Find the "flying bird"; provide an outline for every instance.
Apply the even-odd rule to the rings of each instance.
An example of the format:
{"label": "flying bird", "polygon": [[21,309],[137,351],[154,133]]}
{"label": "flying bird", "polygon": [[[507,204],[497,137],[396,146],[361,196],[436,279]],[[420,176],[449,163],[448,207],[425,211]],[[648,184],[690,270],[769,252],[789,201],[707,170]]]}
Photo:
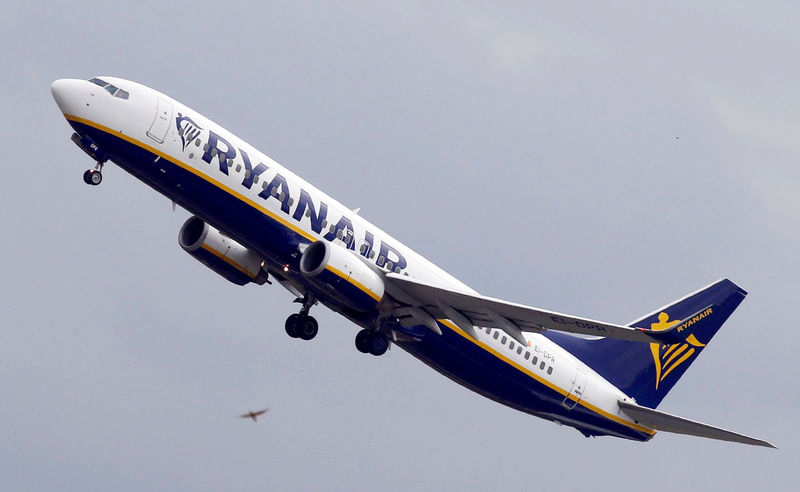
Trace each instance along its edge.
{"label": "flying bird", "polygon": [[239,418],[251,418],[254,422],[257,421],[257,418],[262,415],[269,411],[269,408],[268,408],[256,411],[251,411],[247,413],[240,415],[239,414]]}

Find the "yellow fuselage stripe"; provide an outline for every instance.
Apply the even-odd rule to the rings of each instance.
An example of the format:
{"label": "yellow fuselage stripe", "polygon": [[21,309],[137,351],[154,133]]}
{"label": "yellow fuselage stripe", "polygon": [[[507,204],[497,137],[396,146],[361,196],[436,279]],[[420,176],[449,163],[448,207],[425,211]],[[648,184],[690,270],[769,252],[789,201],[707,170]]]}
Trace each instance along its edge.
{"label": "yellow fuselage stripe", "polygon": [[588,409],[604,417],[652,436],[657,433],[651,429],[635,424],[603,410],[583,400],[578,400],[578,398],[567,391],[540,377],[527,368],[497,351],[490,346],[480,341],[473,338],[448,320],[439,318],[438,322],[448,327],[454,332],[488,352],[504,362],[514,367],[542,384]]}
{"label": "yellow fuselage stripe", "polygon": [[246,203],[288,228],[312,242],[318,240],[307,232],[284,219],[251,199],[209,176],[201,172],[195,168],[180,161],[148,145],[125,134],[91,121],[72,115],[64,114],[66,119],[90,126],[126,141],[146,150],[195,175]]}

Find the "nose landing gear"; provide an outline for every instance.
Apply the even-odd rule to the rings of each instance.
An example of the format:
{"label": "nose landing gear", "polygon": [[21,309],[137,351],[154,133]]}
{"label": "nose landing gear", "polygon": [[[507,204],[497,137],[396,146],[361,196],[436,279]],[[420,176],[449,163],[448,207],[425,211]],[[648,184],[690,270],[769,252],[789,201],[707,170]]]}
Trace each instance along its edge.
{"label": "nose landing gear", "polygon": [[103,164],[108,160],[108,156],[89,136],[81,136],[77,133],[73,133],[71,140],[80,148],[96,161],[95,167],[86,171],[83,176],[84,182],[90,185],[97,186],[102,182],[102,172]]}

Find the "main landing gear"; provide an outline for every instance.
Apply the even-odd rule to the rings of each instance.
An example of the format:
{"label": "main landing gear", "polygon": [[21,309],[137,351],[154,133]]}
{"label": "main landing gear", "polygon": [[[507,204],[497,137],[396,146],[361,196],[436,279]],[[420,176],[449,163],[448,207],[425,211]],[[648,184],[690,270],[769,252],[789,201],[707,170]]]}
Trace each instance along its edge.
{"label": "main landing gear", "polygon": [[[308,314],[311,307],[317,302],[309,293],[301,300],[296,302],[302,302],[303,306],[299,313],[292,314],[285,321],[285,331],[291,337],[306,340],[312,340],[318,333],[318,321]],[[355,345],[360,352],[380,356],[387,352],[390,344],[388,337],[383,332],[390,326],[386,319],[373,323],[373,329],[361,329],[355,337]]]}
{"label": "main landing gear", "polygon": [[314,317],[308,315],[310,308],[315,304],[316,300],[312,297],[308,295],[303,300],[303,307],[300,312],[290,315],[285,322],[285,329],[287,334],[293,338],[300,338],[304,340],[311,340],[318,334],[318,323]]}
{"label": "main landing gear", "polygon": [[300,338],[304,340],[311,340],[318,334],[318,322],[311,316],[300,313],[296,313],[289,316],[286,321],[285,324],[286,333],[293,338]]}
{"label": "main landing gear", "polygon": [[383,355],[388,349],[390,344],[389,339],[386,334],[392,332],[396,327],[397,319],[391,316],[379,317],[371,323],[371,328],[360,330],[355,337],[355,344],[357,349],[363,353],[368,353],[377,356]]}
{"label": "main landing gear", "polygon": [[380,332],[363,329],[357,333],[355,339],[355,345],[358,350],[363,353],[369,353],[375,356],[383,355],[389,349],[389,342],[387,336]]}
{"label": "main landing gear", "polygon": [[103,162],[98,161],[95,167],[84,172],[83,179],[86,184],[95,186],[99,185],[102,181],[102,174]]}

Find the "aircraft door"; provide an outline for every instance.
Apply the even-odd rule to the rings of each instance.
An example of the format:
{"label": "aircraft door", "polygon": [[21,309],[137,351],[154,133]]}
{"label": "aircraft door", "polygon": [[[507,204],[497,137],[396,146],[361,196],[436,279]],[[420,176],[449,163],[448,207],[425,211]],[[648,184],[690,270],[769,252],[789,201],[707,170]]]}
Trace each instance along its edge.
{"label": "aircraft door", "polygon": [[173,109],[171,103],[159,97],[157,100],[157,104],[155,116],[150,128],[147,132],[147,136],[159,143],[163,143],[167,133],[172,116]]}
{"label": "aircraft door", "polygon": [[579,368],[576,368],[576,371],[569,394],[567,395],[562,403],[567,409],[573,409],[582,398],[585,393],[587,382],[587,374]]}

